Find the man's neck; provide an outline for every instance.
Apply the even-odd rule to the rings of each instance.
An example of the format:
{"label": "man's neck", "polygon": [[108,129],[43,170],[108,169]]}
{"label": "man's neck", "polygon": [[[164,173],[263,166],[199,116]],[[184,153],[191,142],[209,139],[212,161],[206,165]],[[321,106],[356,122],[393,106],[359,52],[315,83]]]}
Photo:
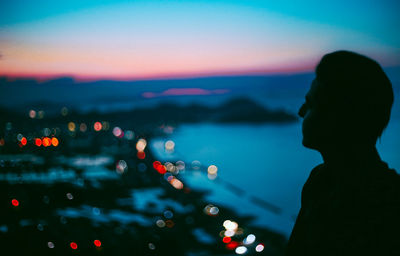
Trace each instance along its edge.
{"label": "man's neck", "polygon": [[380,157],[375,146],[370,144],[352,144],[354,145],[338,146],[333,146],[320,151],[325,164],[337,170],[334,172],[340,172],[340,170],[349,171],[348,169],[355,169],[351,167],[368,166],[373,165],[381,161]]}

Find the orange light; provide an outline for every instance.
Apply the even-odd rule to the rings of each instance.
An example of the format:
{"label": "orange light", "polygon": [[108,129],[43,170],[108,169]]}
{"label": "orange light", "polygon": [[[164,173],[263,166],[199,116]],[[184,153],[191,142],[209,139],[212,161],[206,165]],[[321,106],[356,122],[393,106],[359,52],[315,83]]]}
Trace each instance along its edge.
{"label": "orange light", "polygon": [[57,147],[59,144],[59,140],[55,137],[54,136],[51,140],[51,144],[55,147]]}
{"label": "orange light", "polygon": [[94,245],[97,247],[101,247],[101,241],[99,240],[94,240]]}
{"label": "orange light", "polygon": [[44,147],[47,147],[51,145],[51,139],[47,137],[46,137],[42,139],[42,143]]}
{"label": "orange light", "polygon": [[20,142],[24,147],[27,143],[27,139],[24,137],[23,136]]}
{"label": "orange light", "polygon": [[140,150],[137,154],[137,158],[140,159],[144,159],[146,155],[145,156],[145,152],[141,151]]}
{"label": "orange light", "polygon": [[182,182],[176,178],[174,178],[169,181],[171,185],[175,188],[179,190],[183,188],[183,186],[184,186]]}
{"label": "orange light", "polygon": [[35,145],[39,147],[42,145],[42,140],[40,138],[36,138],[35,141]]}
{"label": "orange light", "polygon": [[4,146],[5,145],[5,141],[2,137],[0,140],[0,146]]}
{"label": "orange light", "polygon": [[16,207],[19,206],[19,201],[15,199],[11,199],[13,200],[11,201],[12,205]]}
{"label": "orange light", "polygon": [[168,220],[165,222],[167,227],[170,228],[172,228],[175,224],[172,220]]}
{"label": "orange light", "polygon": [[95,122],[94,125],[94,130],[96,131],[100,131],[102,128],[102,124],[99,122]]}
{"label": "orange light", "polygon": [[75,242],[71,242],[70,245],[71,248],[75,250],[79,247],[78,246]]}

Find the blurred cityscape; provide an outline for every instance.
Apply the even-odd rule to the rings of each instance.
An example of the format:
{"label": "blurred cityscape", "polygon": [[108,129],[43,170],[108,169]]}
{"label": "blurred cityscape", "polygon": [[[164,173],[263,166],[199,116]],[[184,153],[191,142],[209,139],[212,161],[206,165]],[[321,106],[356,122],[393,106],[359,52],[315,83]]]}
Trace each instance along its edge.
{"label": "blurred cityscape", "polygon": [[[1,199],[0,240],[2,250],[10,255],[76,255],[76,251],[81,255],[212,255],[253,254],[282,255],[286,241],[286,236],[251,223],[253,216],[239,216],[234,210],[208,202],[205,198],[206,190],[192,189],[180,175],[186,172],[199,171],[213,181],[218,182],[218,166],[203,166],[198,162],[186,163],[180,159],[161,163],[154,155],[148,145],[154,136],[168,138],[178,124],[184,122],[198,122],[206,120],[216,122],[293,122],[297,118],[283,111],[268,111],[247,98],[233,99],[222,106],[214,108],[197,105],[190,108],[171,105],[161,105],[153,108],[107,113],[94,112],[82,114],[64,106],[50,115],[41,109],[31,109],[23,113],[2,109],[0,123],[0,165]],[[276,214],[280,212],[279,208],[256,197],[255,202]],[[166,140],[164,147],[167,152],[174,150],[175,144],[172,140]],[[232,190],[241,190],[231,185]]]}

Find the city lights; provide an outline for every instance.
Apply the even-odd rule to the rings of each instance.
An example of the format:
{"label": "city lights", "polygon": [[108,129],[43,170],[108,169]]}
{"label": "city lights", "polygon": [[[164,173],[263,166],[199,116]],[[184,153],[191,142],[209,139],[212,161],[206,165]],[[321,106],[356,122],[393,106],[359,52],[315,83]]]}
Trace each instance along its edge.
{"label": "city lights", "polygon": [[255,249],[257,253],[258,252],[262,252],[264,249],[264,245],[262,244],[258,244]]}
{"label": "city lights", "polygon": [[101,247],[102,244],[100,240],[94,240],[94,242],[93,242],[96,247]]}
{"label": "city lights", "polygon": [[240,246],[236,248],[235,251],[237,254],[243,254],[247,252],[247,248],[244,246]]}
{"label": "city lights", "polygon": [[136,145],[137,152],[138,151],[144,151],[147,145],[147,141],[145,139],[141,138],[142,139],[139,139]]}
{"label": "city lights", "polygon": [[15,207],[19,206],[20,203],[19,202],[17,199],[12,199],[11,202],[11,204]]}
{"label": "city lights", "polygon": [[76,250],[78,247],[77,243],[73,242],[72,243],[71,241],[70,246],[73,250]]}
{"label": "city lights", "polygon": [[102,129],[102,124],[99,122],[95,122],[93,128],[94,126],[94,130],[98,132],[99,131]]}
{"label": "city lights", "polygon": [[59,144],[59,140],[57,138],[53,137],[52,139],[51,137],[51,144],[55,147],[57,147]]}
{"label": "city lights", "polygon": [[74,132],[76,128],[76,126],[74,122],[69,122],[68,125],[68,129],[70,132]]}

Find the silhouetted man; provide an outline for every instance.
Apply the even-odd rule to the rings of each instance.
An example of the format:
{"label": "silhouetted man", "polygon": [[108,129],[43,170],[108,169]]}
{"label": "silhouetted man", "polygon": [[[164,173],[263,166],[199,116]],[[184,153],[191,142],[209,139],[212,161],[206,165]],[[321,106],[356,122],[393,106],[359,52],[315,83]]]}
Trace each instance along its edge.
{"label": "silhouetted man", "polygon": [[302,191],[301,208],[288,243],[287,255],[316,255],[320,256],[339,255],[400,255],[400,176],[381,161],[375,146],[377,140],[388,123],[393,101],[393,92],[391,83],[378,63],[362,55],[345,51],[339,51],[325,55],[316,68],[316,76],[306,97],[306,101],[299,110],[299,114],[303,119],[303,145],[321,152],[324,163],[314,168],[304,186]]}

